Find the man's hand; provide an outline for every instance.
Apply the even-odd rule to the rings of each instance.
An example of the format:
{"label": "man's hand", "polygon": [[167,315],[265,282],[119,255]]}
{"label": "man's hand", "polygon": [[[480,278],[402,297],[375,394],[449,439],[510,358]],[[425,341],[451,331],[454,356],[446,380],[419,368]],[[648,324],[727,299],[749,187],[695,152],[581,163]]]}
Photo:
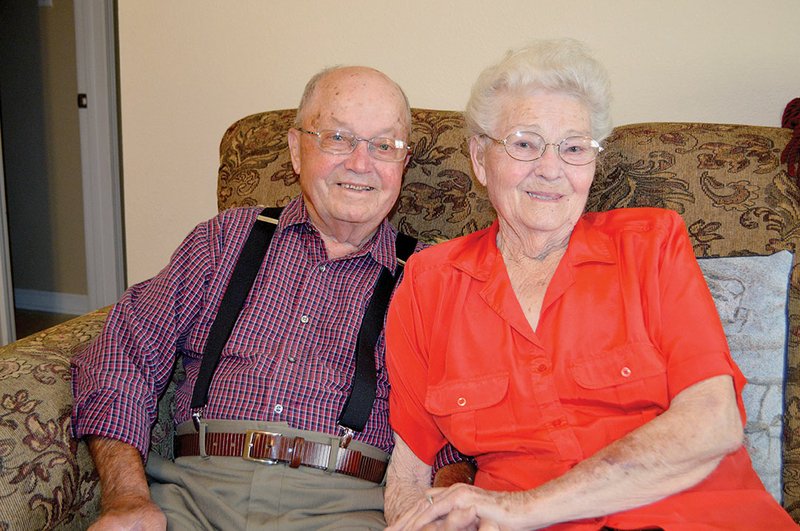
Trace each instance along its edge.
{"label": "man's hand", "polygon": [[99,437],[90,437],[89,448],[100,477],[101,493],[101,517],[89,528],[93,531],[135,531],[166,530],[166,517],[151,499],[141,456],[136,448],[121,441]]}

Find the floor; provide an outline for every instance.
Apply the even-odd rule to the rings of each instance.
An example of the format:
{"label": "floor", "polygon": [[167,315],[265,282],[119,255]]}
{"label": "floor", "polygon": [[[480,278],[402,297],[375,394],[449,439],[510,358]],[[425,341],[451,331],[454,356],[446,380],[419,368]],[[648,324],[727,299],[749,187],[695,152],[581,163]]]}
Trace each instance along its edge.
{"label": "floor", "polygon": [[15,308],[15,315],[16,337],[20,339],[27,336],[76,317],[75,315],[62,314],[25,310]]}

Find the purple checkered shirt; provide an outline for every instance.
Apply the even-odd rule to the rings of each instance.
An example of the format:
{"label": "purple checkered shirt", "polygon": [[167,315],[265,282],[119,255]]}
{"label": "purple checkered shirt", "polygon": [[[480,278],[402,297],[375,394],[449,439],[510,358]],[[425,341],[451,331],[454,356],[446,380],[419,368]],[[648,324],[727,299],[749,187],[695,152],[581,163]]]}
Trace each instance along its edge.
{"label": "purple checkered shirt", "polygon": [[[310,221],[303,202],[299,197],[285,208],[269,249],[237,323],[224,349],[211,386],[204,418],[287,422],[291,427],[339,435],[336,421],[352,384],[356,335],[382,266],[395,270],[395,229],[385,220],[373,238],[358,252],[341,259],[329,260],[322,240]],[[177,424],[190,419],[190,403],[204,345],[237,258],[261,208],[231,209],[196,227],[175,252],[168,266],[152,279],[131,287],[111,311],[101,336],[73,360],[73,392],[75,399],[72,422],[74,436],[98,435],[129,442],[145,456],[149,445],[149,430],[157,415],[156,401],[170,379],[176,352],[183,355],[187,379],[177,388],[175,420]],[[393,437],[388,421],[388,381],[384,361],[384,339],[382,334],[376,347],[377,395],[369,423],[354,438],[390,452]]]}

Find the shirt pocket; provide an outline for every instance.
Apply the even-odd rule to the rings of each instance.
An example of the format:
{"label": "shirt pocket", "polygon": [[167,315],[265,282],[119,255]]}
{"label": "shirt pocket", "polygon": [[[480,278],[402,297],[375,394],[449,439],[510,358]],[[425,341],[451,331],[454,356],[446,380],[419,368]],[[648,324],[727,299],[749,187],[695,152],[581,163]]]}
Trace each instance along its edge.
{"label": "shirt pocket", "polygon": [[457,448],[467,451],[475,445],[479,425],[482,431],[491,427],[484,421],[490,416],[508,428],[508,423],[503,422],[510,414],[509,406],[504,398],[508,396],[509,376],[507,372],[477,377],[447,381],[428,387],[425,400],[425,409],[436,417],[442,432]]}
{"label": "shirt pocket", "polygon": [[599,352],[590,357],[575,360],[569,365],[570,374],[586,399],[591,400],[599,405],[634,410],[656,406],[662,408],[668,407],[669,402],[666,366],[663,356],[657,347],[648,343],[629,343]]}

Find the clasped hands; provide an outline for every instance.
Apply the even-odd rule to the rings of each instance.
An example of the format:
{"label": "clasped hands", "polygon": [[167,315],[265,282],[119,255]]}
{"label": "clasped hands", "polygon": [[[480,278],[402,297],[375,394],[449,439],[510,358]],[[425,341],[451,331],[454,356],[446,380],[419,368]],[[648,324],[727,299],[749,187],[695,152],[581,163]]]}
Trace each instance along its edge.
{"label": "clasped hands", "polygon": [[514,509],[521,509],[524,493],[518,492],[503,492],[489,491],[465,484],[460,483],[447,488],[431,488],[425,491],[425,496],[420,498],[414,506],[397,521],[387,528],[387,531],[502,531],[522,529],[516,521],[521,511]]}

